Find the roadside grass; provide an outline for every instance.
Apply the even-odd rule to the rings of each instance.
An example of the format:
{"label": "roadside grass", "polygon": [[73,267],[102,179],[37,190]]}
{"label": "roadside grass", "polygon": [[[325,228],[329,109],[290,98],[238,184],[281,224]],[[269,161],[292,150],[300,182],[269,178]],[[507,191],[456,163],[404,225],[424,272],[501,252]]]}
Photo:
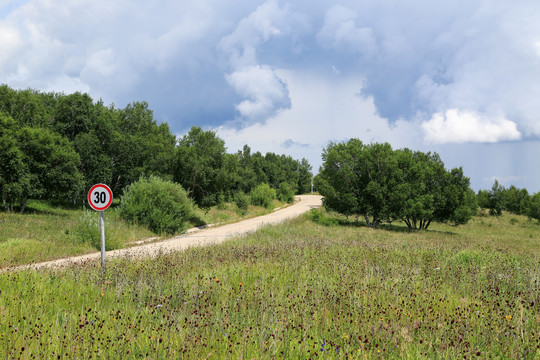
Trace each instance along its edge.
{"label": "roadside grass", "polygon": [[[26,264],[94,252],[100,248],[99,221],[99,213],[89,210],[60,208],[41,201],[29,201],[27,210],[24,214],[0,212],[0,268]],[[124,247],[127,242],[146,237],[153,236],[152,232],[143,227],[126,223],[120,218],[116,208],[109,208],[105,214],[106,228],[107,250]]]}
{"label": "roadside grass", "polygon": [[508,215],[498,218],[475,218],[472,223],[458,228],[437,224],[430,231],[410,232],[401,230],[398,223],[387,229],[375,230],[360,226],[326,226],[314,224],[307,215],[278,226],[266,227],[253,234],[218,245],[187,250],[149,259],[112,259],[104,272],[95,262],[76,267],[48,270],[0,273],[0,358],[126,358],[130,359],[149,358],[221,359],[225,358],[290,359],[324,358],[329,359],[457,359],[537,359],[540,355],[540,311],[540,261],[539,226],[521,217],[512,226]]}
{"label": "roadside grass", "polygon": [[[219,206],[215,206],[207,210],[200,209],[196,209],[196,216],[205,224],[221,224],[238,222],[238,221],[263,215],[270,213],[277,208],[281,208],[288,205],[287,203],[277,200],[273,200],[273,206],[269,209],[258,206],[248,205],[248,209],[243,211],[237,207],[237,205],[233,203],[225,203]],[[195,221],[192,226],[198,226]]]}
{"label": "roadside grass", "polygon": [[[25,214],[0,212],[0,269],[20,265],[46,261],[98,251],[100,247],[99,213],[88,209],[55,207],[46,202],[30,200]],[[106,251],[128,247],[141,240],[152,238],[156,241],[161,237],[145,227],[134,224],[129,224],[120,217],[116,202],[105,212],[106,246]],[[215,207],[205,211],[196,208],[196,215],[191,223],[192,227],[208,224],[227,223],[236,222],[246,218],[263,215],[272,211],[261,207],[250,206],[245,213],[240,213],[234,204],[227,203],[220,209]],[[274,200],[275,207],[282,207],[284,203]]]}

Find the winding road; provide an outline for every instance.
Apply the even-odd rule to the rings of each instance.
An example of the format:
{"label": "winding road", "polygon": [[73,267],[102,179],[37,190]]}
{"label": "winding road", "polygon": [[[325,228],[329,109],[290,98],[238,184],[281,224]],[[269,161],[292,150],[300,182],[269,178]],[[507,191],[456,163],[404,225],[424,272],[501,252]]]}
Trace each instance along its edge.
{"label": "winding road", "polygon": [[[243,220],[239,222],[195,231],[158,242],[122,249],[110,251],[106,252],[106,260],[113,258],[128,256],[131,257],[152,257],[160,254],[183,250],[193,246],[203,246],[220,243],[228,239],[253,232],[266,225],[273,225],[298,216],[312,209],[322,205],[322,197],[318,195],[299,195],[295,204],[262,216]],[[99,251],[95,253],[20,266],[12,268],[3,269],[1,272],[28,269],[52,268],[69,266],[77,264],[92,262],[99,262],[101,258]]]}

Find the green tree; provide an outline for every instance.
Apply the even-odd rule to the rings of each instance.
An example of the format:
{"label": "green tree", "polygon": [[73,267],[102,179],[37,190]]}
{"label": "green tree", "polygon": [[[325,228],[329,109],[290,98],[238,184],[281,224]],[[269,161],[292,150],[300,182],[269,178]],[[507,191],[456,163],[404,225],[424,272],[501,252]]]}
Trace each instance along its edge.
{"label": "green tree", "polygon": [[88,132],[95,117],[94,107],[92,98],[88,94],[76,93],[60,97],[54,113],[53,130],[73,141],[78,134]]}
{"label": "green tree", "polygon": [[317,182],[317,186],[321,194],[325,196],[324,203],[329,208],[347,215],[355,214],[363,216],[368,226],[378,227],[380,223],[403,220],[410,229],[427,229],[432,221],[448,221],[458,224],[466,223],[471,217],[474,200],[469,185],[469,179],[464,176],[462,169],[446,170],[438,154],[415,152],[407,149],[394,151],[389,144],[363,144],[359,139],[352,139],[345,143],[331,143],[323,152],[323,162]]}
{"label": "green tree", "polygon": [[38,198],[57,201],[62,203],[75,202],[81,197],[83,190],[83,178],[79,171],[80,161],[79,157],[68,140],[58,134],[43,128],[26,128],[21,129],[17,134],[20,148],[24,156],[24,161],[28,167],[30,187],[23,191],[21,205],[23,211],[28,198]]}
{"label": "green tree", "polygon": [[112,175],[112,188],[115,193],[121,194],[126,186],[137,180],[142,176],[155,175],[164,178],[171,178],[176,138],[171,132],[166,123],[157,124],[153,117],[153,113],[146,102],[136,102],[126,106],[126,108],[116,111],[112,116],[115,126],[112,131],[109,143],[111,144],[107,154],[111,157]]}
{"label": "green tree", "polygon": [[223,182],[224,176],[222,174],[226,151],[224,141],[217,136],[214,131],[205,131],[198,127],[192,127],[190,131],[180,140],[176,149],[176,154],[174,164],[174,180],[183,186],[198,205],[205,207],[211,206],[217,204],[217,195],[227,187]]}
{"label": "green tree", "polygon": [[503,186],[499,184],[498,179],[495,179],[492,187],[489,193],[488,200],[488,208],[491,215],[501,216],[504,205],[503,202],[503,195],[505,190]]}
{"label": "green tree", "polygon": [[538,192],[531,196],[526,212],[527,216],[530,218],[538,220],[540,223],[540,192]]}
{"label": "green tree", "polygon": [[504,189],[502,196],[503,208],[508,211],[514,214],[525,214],[528,207],[528,202],[530,201],[530,197],[526,189],[519,189],[512,184],[508,189]]}
{"label": "green tree", "polygon": [[24,155],[20,148],[17,139],[17,127],[14,120],[0,113],[0,192],[2,199],[3,206],[6,211],[13,211],[14,203],[21,198],[23,194],[30,186],[30,182],[28,168],[24,160]]}

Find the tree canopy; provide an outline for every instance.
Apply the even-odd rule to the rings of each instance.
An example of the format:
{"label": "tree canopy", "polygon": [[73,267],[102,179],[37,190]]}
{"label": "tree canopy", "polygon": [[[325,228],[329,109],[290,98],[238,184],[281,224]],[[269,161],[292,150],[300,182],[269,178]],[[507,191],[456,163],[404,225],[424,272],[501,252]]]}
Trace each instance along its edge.
{"label": "tree canopy", "polygon": [[28,198],[44,199],[70,203],[84,202],[86,190],[95,183],[109,184],[116,196],[120,196],[128,186],[142,178],[154,176],[180,183],[187,191],[190,197],[200,206],[211,206],[225,199],[232,201],[239,192],[247,194],[259,184],[267,183],[276,191],[281,186],[297,193],[307,191],[311,177],[311,167],[305,158],[299,161],[285,155],[253,153],[248,145],[236,153],[227,153],[224,141],[214,132],[195,126],[179,140],[166,123],[157,123],[147,102],[133,102],[122,108],[104,105],[101,100],[96,102],[87,94],[77,92],[73,94],[45,93],[33,90],[15,90],[0,84],[0,190],[4,210],[12,211],[17,205],[22,212]]}
{"label": "tree canopy", "polygon": [[368,226],[377,227],[383,222],[404,221],[410,229],[427,229],[432,221],[447,221],[457,224],[466,223],[470,218],[474,208],[474,194],[469,186],[469,179],[465,177],[461,168],[447,171],[438,154],[426,153],[407,149],[393,150],[388,143],[363,144],[360,140],[352,138],[347,142],[329,144],[323,151],[323,161],[317,181],[318,190],[325,196],[324,203],[328,208],[347,215],[363,216]]}

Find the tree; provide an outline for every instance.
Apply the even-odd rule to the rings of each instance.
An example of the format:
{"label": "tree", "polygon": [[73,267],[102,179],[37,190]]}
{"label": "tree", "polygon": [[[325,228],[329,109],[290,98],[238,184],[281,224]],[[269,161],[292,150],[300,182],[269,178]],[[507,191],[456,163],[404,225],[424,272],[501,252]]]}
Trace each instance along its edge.
{"label": "tree", "polygon": [[73,141],[78,134],[88,132],[95,117],[93,102],[92,98],[88,94],[76,93],[69,95],[60,97],[55,110],[53,125],[55,131]]}
{"label": "tree", "polygon": [[528,204],[528,207],[526,212],[528,217],[534,219],[538,220],[540,223],[540,192],[539,192],[532,195]]}
{"label": "tree", "polygon": [[154,120],[152,111],[146,102],[135,102],[126,106],[126,108],[116,111],[112,117],[115,125],[111,132],[111,138],[107,141],[111,144],[107,154],[111,157],[112,175],[112,188],[114,192],[120,194],[126,186],[136,181],[142,176],[154,175],[171,180],[172,169],[174,157],[176,138],[171,132],[166,123],[159,124]]}
{"label": "tree", "polygon": [[508,189],[504,189],[502,196],[503,208],[508,211],[514,214],[525,214],[527,210],[528,206],[528,202],[530,201],[530,197],[526,189],[519,189],[512,184]]}
{"label": "tree", "polygon": [[58,134],[46,129],[25,127],[20,130],[17,135],[20,148],[23,154],[23,161],[28,167],[29,187],[23,190],[21,204],[22,212],[28,198],[37,198],[57,201],[63,203],[76,202],[83,190],[83,177],[79,171],[80,161],[79,157],[68,140]]}
{"label": "tree", "polygon": [[226,152],[223,140],[216,136],[215,132],[211,131],[205,131],[198,127],[192,127],[190,131],[180,140],[176,149],[174,164],[174,180],[181,184],[198,205],[205,207],[211,206],[217,204],[217,195],[225,190],[226,186],[222,181],[225,177],[222,176],[223,166]]}
{"label": "tree", "polygon": [[317,182],[318,190],[325,196],[324,204],[329,208],[347,215],[355,214],[363,216],[368,226],[378,227],[380,223],[403,220],[410,229],[427,229],[432,221],[449,221],[459,225],[469,220],[472,214],[473,200],[469,184],[469,179],[464,176],[462,169],[446,170],[438,154],[415,152],[407,149],[394,151],[388,143],[364,145],[359,139],[351,139],[346,143],[331,143],[323,152],[323,162]]}
{"label": "tree", "polygon": [[0,192],[2,199],[3,206],[6,211],[13,211],[14,203],[21,198],[25,190],[30,186],[29,180],[28,168],[24,160],[24,155],[19,147],[16,131],[17,127],[12,119],[0,113],[0,160]]}
{"label": "tree", "polygon": [[502,214],[503,206],[503,194],[505,190],[503,186],[499,184],[498,180],[495,179],[492,187],[489,193],[488,200],[488,206],[490,213],[490,215],[494,215],[499,216]]}

